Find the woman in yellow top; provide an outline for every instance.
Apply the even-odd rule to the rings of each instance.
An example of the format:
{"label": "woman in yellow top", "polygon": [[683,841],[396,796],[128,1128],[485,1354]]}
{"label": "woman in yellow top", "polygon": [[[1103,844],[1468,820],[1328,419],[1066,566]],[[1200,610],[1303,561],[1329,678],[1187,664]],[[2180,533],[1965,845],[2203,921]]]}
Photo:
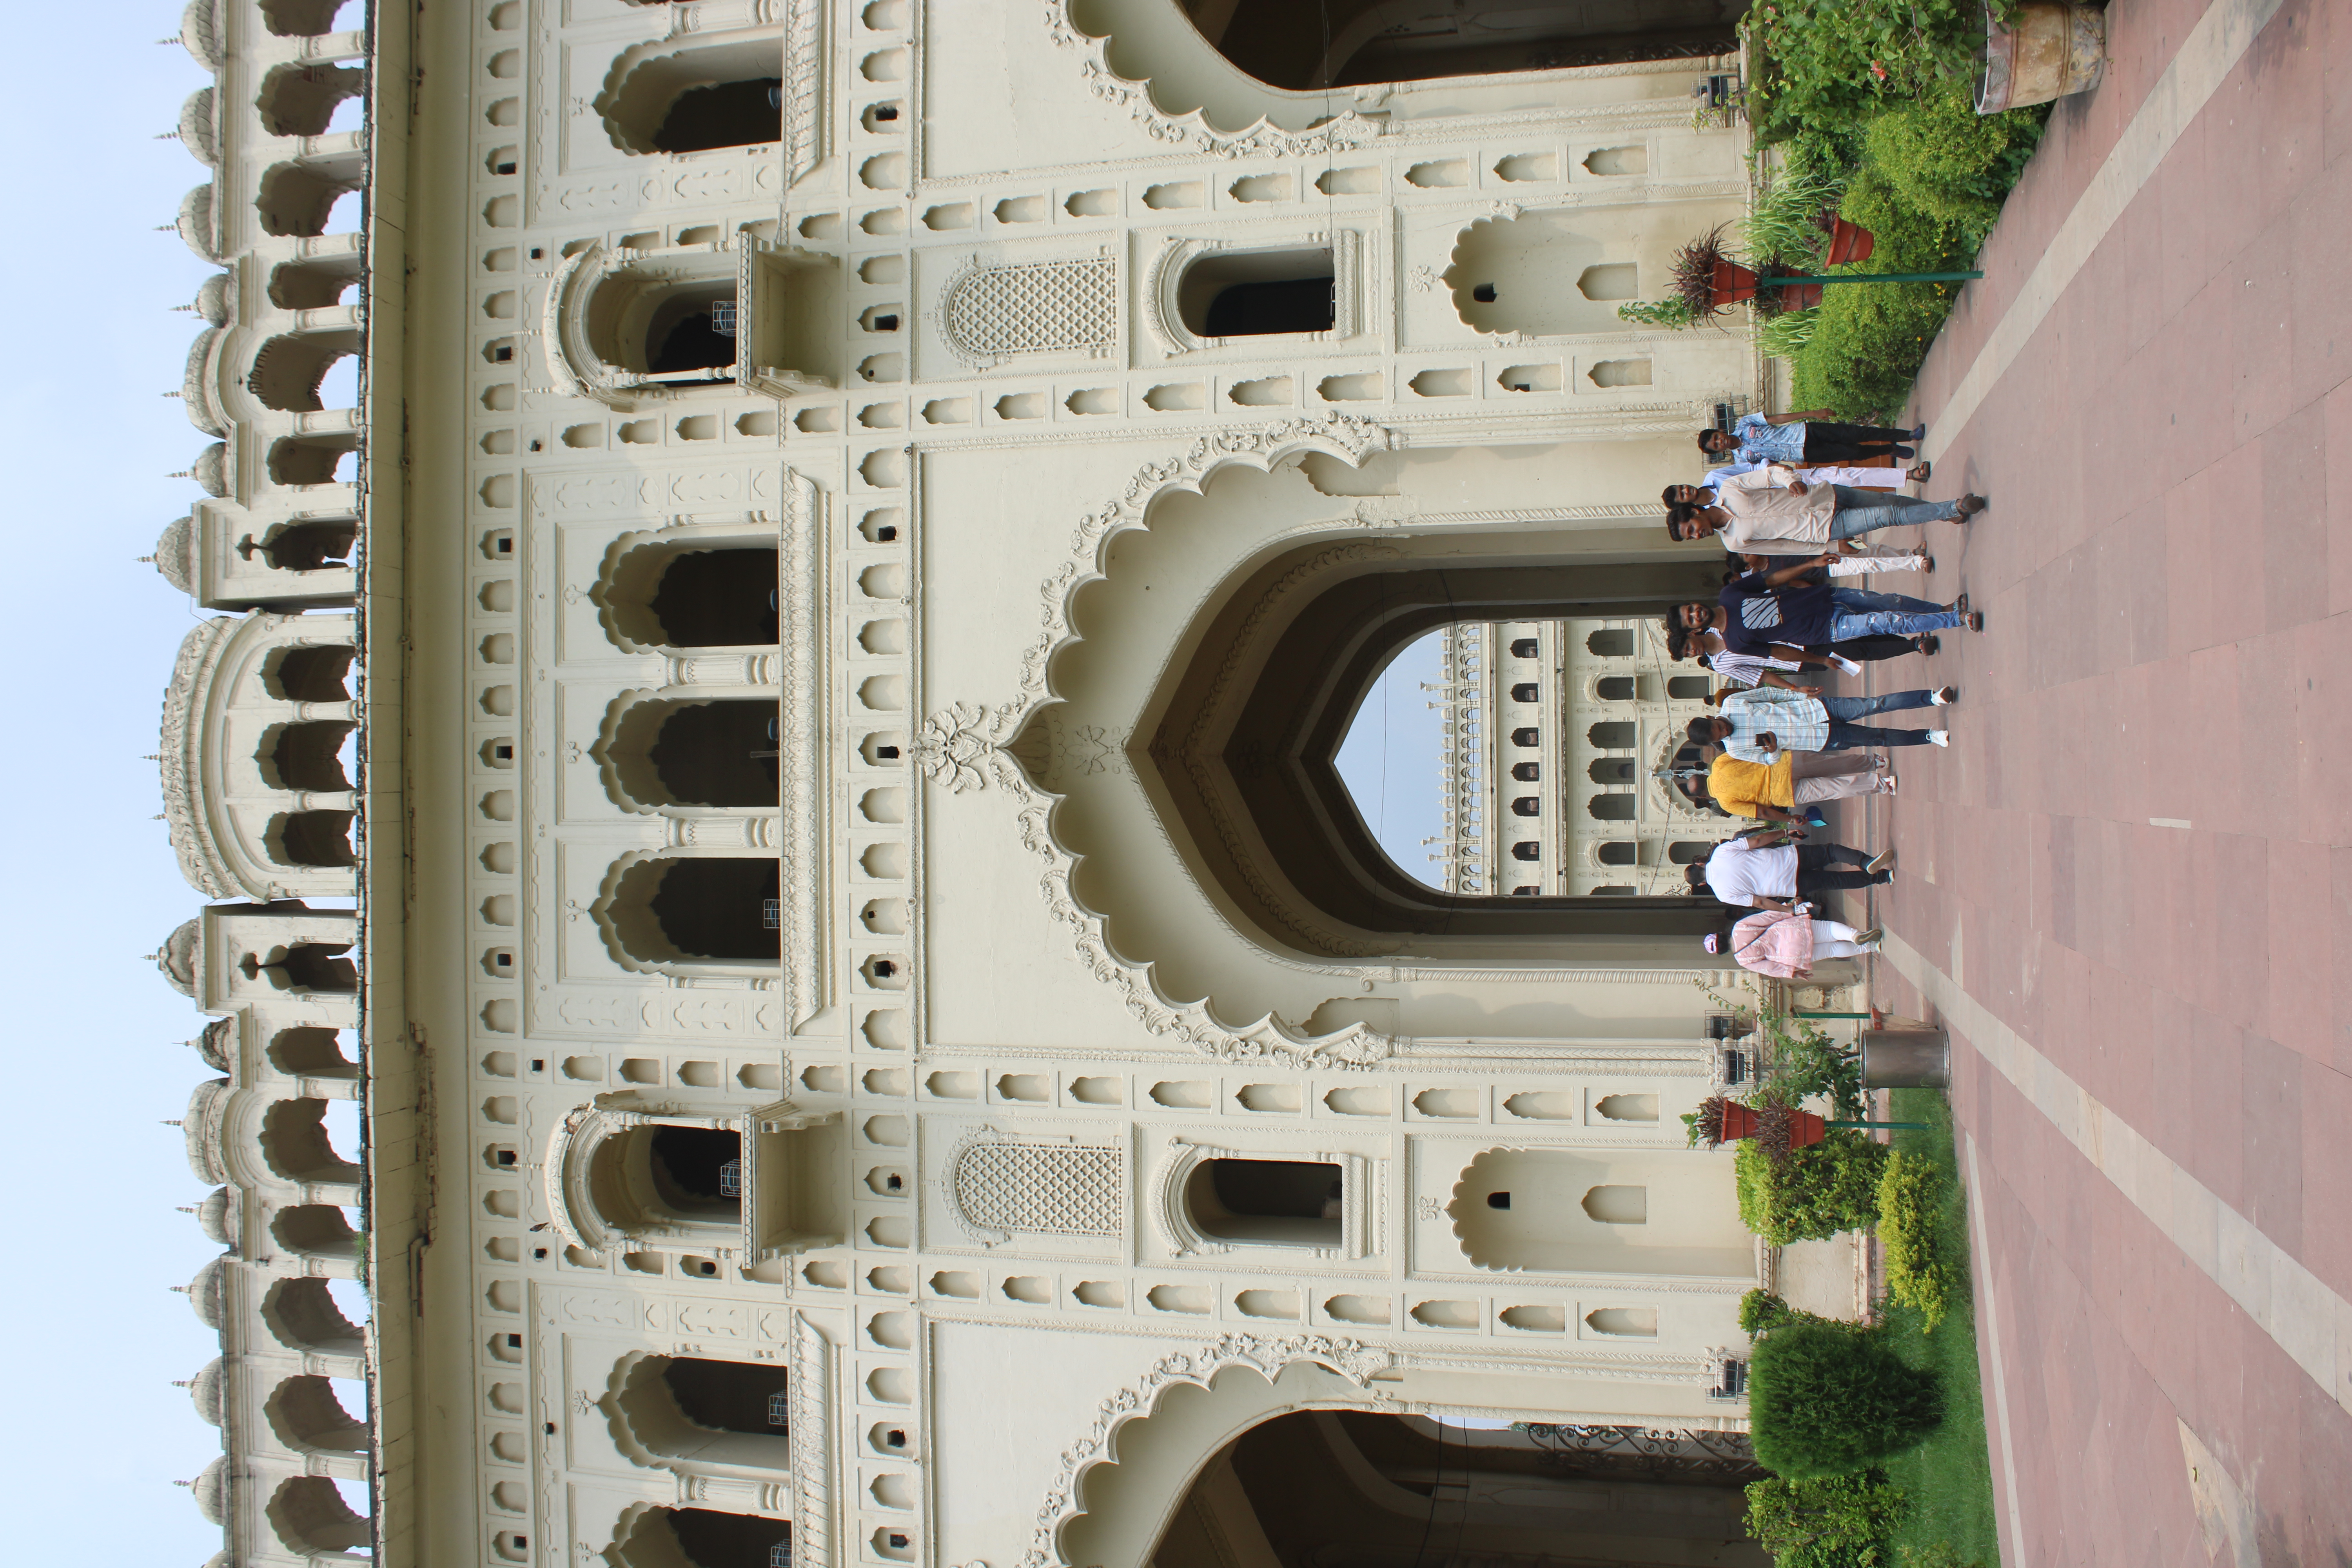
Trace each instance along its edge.
{"label": "woman in yellow top", "polygon": [[1793,753],[1784,751],[1771,764],[1756,763],[1720,754],[1711,764],[1707,780],[1708,795],[1727,813],[1769,820],[1795,820],[1807,815],[1799,808],[1831,800],[1876,793],[1895,794],[1895,780],[1891,772],[1880,773],[1872,753],[1859,752]]}

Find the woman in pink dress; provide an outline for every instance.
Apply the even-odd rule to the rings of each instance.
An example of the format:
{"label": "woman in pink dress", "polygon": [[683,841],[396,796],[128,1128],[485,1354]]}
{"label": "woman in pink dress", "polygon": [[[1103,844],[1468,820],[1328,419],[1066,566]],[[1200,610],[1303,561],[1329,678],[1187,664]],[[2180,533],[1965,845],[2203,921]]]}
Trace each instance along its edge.
{"label": "woman in pink dress", "polygon": [[1884,931],[1876,926],[1861,931],[1841,922],[1813,917],[1811,903],[1800,901],[1789,911],[1762,910],[1738,921],[1728,931],[1711,932],[1703,940],[1706,952],[1730,956],[1744,968],[1776,978],[1801,979],[1808,976],[1815,958],[1852,957],[1877,953]]}

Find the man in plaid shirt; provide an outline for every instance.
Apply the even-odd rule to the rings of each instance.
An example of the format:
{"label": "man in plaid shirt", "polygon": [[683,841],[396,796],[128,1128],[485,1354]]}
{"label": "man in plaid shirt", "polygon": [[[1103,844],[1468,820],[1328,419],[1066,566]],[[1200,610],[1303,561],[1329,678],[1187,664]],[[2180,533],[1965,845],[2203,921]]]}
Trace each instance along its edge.
{"label": "man in plaid shirt", "polygon": [[1840,751],[1867,746],[1948,745],[1948,730],[1897,730],[1865,727],[1853,721],[1882,712],[1949,704],[1958,696],[1954,689],[1920,689],[1868,698],[1822,697],[1818,688],[1788,689],[1763,687],[1722,697],[1717,718],[1694,718],[1687,727],[1692,741],[1719,745],[1727,755],[1745,762],[1771,763],[1780,752]]}

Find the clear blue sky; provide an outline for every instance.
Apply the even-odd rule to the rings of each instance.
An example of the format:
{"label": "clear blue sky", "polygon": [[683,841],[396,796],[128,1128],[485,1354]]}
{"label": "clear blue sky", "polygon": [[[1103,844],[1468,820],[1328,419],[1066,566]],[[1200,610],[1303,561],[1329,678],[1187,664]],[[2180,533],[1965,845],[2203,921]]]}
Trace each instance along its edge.
{"label": "clear blue sky", "polygon": [[[203,1021],[142,957],[202,903],[179,877],[164,834],[154,764],[160,699],[176,647],[198,613],[136,558],[199,492],[177,479],[206,442],[163,392],[177,390],[196,318],[176,313],[208,270],[172,233],[154,233],[206,173],[177,142],[152,139],[174,126],[182,100],[209,79],[182,49],[152,42],[179,30],[179,6],[145,0],[124,6],[20,6],[1,69],[0,121],[13,154],[0,168],[0,193],[18,236],[2,258],[13,345],[0,395],[24,487],[0,523],[14,539],[10,621],[24,664],[0,689],[0,717],[18,763],[0,774],[0,818],[14,847],[0,976],[17,1024],[0,1148],[0,1181],[20,1196],[16,1262],[0,1302],[0,1406],[8,1413],[0,1489],[18,1563],[104,1561],[117,1554],[194,1568],[219,1548],[219,1533],[170,1482],[193,1477],[221,1447],[171,1380],[189,1377],[216,1352],[214,1339],[169,1286],[184,1283],[215,1248],[175,1206],[203,1196],[172,1127],[205,1069],[184,1044]],[[105,91],[93,92],[88,67],[104,60]]]}
{"label": "clear blue sky", "polygon": [[1423,682],[1436,683],[1441,677],[1440,633],[1433,632],[1407,647],[1389,666],[1367,697],[1339,751],[1336,766],[1376,838],[1402,871],[1434,886],[1440,881],[1423,839],[1438,834],[1442,818],[1442,802],[1437,763],[1443,742],[1442,715],[1428,706],[1437,697],[1420,689]]}

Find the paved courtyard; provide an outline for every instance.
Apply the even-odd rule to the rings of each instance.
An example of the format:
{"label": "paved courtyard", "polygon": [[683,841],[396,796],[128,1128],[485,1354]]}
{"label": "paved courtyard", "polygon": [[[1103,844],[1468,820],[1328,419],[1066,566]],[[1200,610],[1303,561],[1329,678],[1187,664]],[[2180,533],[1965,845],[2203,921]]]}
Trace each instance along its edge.
{"label": "paved courtyard", "polygon": [[1872,978],[1884,1005],[1948,1023],[1976,1236],[1979,1337],[2006,1564],[2352,1563],[2352,6],[2117,0],[2103,87],[2061,107],[1917,387],[1939,497],[1977,489],[1993,508],[1968,531],[1936,525],[1934,598],[1966,590],[1987,616],[1987,635],[1946,634],[1941,655],[1869,667],[1874,690],[1953,680],[1963,691],[1951,751],[1899,752],[1903,796],[1843,831],[1900,850],[1898,879],[1874,900],[1895,937]]}

